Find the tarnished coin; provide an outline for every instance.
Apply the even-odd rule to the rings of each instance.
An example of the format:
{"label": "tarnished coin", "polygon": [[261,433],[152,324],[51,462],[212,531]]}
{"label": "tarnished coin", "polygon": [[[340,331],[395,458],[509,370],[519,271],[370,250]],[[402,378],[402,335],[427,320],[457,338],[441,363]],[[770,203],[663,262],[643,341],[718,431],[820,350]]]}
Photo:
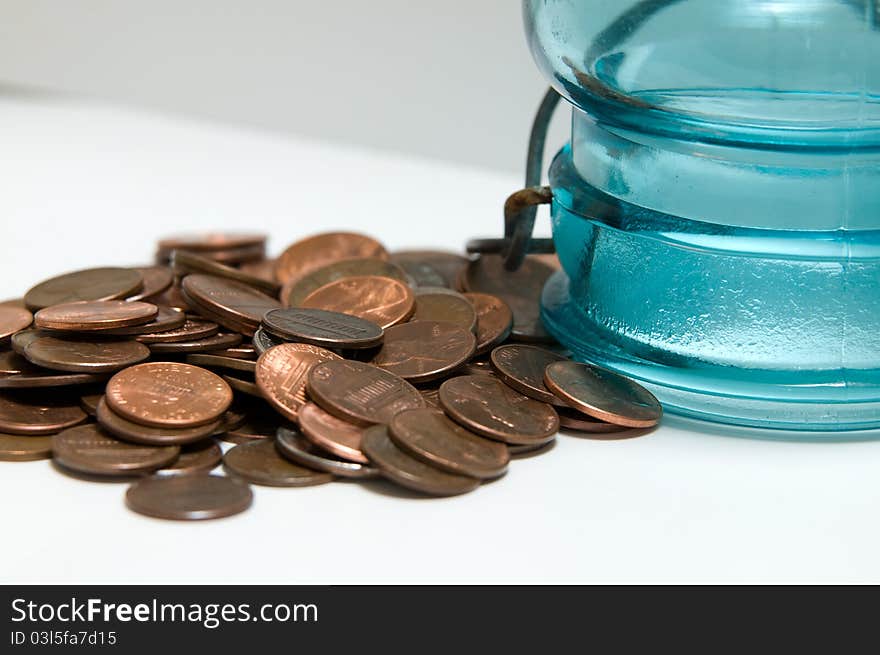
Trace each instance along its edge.
{"label": "tarnished coin", "polygon": [[415,298],[413,292],[406,284],[391,278],[376,276],[356,276],[341,279],[330,283],[316,290],[303,300],[302,307],[321,309],[345,313],[371,321],[384,328],[406,321],[412,314],[415,308]]}
{"label": "tarnished coin", "polygon": [[69,373],[61,373],[40,369],[41,372],[29,371],[14,375],[0,376],[0,389],[26,389],[62,387],[100,383],[108,379],[109,374]]}
{"label": "tarnished coin", "polygon": [[215,352],[239,345],[243,340],[241,335],[236,333],[219,333],[214,335],[191,341],[182,341],[151,343],[147,344],[151,352],[157,354],[179,353],[182,354]]}
{"label": "tarnished coin", "polygon": [[0,434],[0,461],[33,461],[51,458],[51,436],[27,436],[8,434]]}
{"label": "tarnished coin", "polygon": [[443,321],[453,323],[471,332],[476,332],[477,320],[476,310],[469,300],[462,295],[449,289],[436,287],[434,288],[421,288],[415,291],[415,311],[409,320],[416,321]]}
{"label": "tarnished coin", "polygon": [[544,284],[555,269],[533,256],[528,256],[517,271],[509,271],[504,268],[502,256],[497,255],[483,255],[468,264],[461,278],[464,291],[486,293],[497,296],[507,303],[514,315],[513,337],[523,340],[544,342],[553,341],[552,337],[546,332],[540,317],[540,299]]}
{"label": "tarnished coin", "polygon": [[210,354],[230,358],[241,359],[256,362],[258,355],[253,345],[243,343],[236,346],[230,347],[220,351],[215,351]]}
{"label": "tarnished coin", "polygon": [[28,328],[31,324],[33,320],[33,316],[29,310],[20,307],[10,306],[0,306],[0,343],[3,343],[13,335]]}
{"label": "tarnished coin", "polygon": [[280,414],[296,422],[300,408],[306,403],[305,391],[309,373],[313,367],[323,362],[341,359],[338,355],[322,348],[308,344],[299,344],[289,343],[274,347],[263,353],[257,361],[255,379],[261,394]]}
{"label": "tarnished coin", "polygon": [[76,301],[109,300],[123,299],[138,292],[144,286],[141,272],[133,269],[106,267],[88,269],[65,274],[42,282],[29,290],[25,295],[24,299],[27,307],[32,310],[37,310],[54,305]]}
{"label": "tarnished coin", "polygon": [[172,286],[174,279],[173,273],[168,267],[162,266],[134,267],[141,274],[143,282],[142,289],[133,295],[125,298],[130,301],[138,301],[151,300],[163,293]]}
{"label": "tarnished coin", "polygon": [[373,322],[347,314],[319,309],[293,308],[271,310],[264,316],[262,329],[279,338],[288,341],[307,343],[327,348],[344,349],[362,349],[375,347],[383,342],[383,329]]}
{"label": "tarnished coin", "polygon": [[215,475],[185,475],[183,476],[155,476],[136,482],[126,492],[126,505],[135,512],[156,518],[175,520],[204,520],[226,517],[242,512],[251,506],[253,495],[248,485],[237,479]]}
{"label": "tarnished coin", "polygon": [[275,276],[275,272],[277,265],[277,259],[263,259],[256,261],[243,263],[240,267],[241,271],[247,274],[265,281],[276,283],[278,282]]}
{"label": "tarnished coin", "polygon": [[266,439],[236,445],[224,454],[223,464],[226,471],[255,484],[271,486],[291,487],[313,486],[334,481],[334,476],[322,471],[317,471],[292,462],[279,453],[273,440]]}
{"label": "tarnished coin", "polygon": [[566,358],[539,347],[525,344],[507,344],[493,349],[490,357],[492,365],[497,375],[507,384],[521,393],[535,399],[549,404],[567,406],[562,400],[548,390],[544,383],[544,371],[549,364],[559,361],[565,361]]}
{"label": "tarnished coin", "polygon": [[180,310],[188,313],[192,308],[183,296],[180,288],[179,283],[175,283],[161,294],[150,298],[151,302],[160,306],[165,306]]}
{"label": "tarnished coin", "polygon": [[219,330],[219,326],[215,323],[201,319],[185,318],[184,324],[180,327],[161,332],[141,335],[136,336],[136,340],[144,344],[164,343],[187,342],[197,341],[217,334]]}
{"label": "tarnished coin", "polygon": [[10,344],[14,352],[23,356],[26,348],[31,342],[38,338],[51,335],[51,333],[34,329],[27,329],[13,335],[10,341]]}
{"label": "tarnished coin", "polygon": [[311,271],[340,260],[356,258],[369,258],[388,259],[388,253],[380,243],[369,237],[356,233],[337,232],[319,234],[299,241],[288,247],[277,260],[276,278],[282,283],[286,283]]}
{"label": "tarnished coin", "polygon": [[[427,275],[423,272],[427,268],[439,274],[445,282],[441,285],[450,288],[455,288],[458,276],[468,263],[468,259],[462,255],[450,252],[426,250],[411,250],[409,251],[397,251],[391,254],[390,260],[404,269],[415,279],[418,286],[442,286],[435,284],[427,284],[428,280],[432,279],[433,275]],[[420,282],[419,279],[425,279],[425,282]]]}
{"label": "tarnished coin", "polygon": [[381,368],[360,362],[347,360],[335,360],[318,364],[309,372],[307,387],[309,396],[326,411],[344,420],[363,426],[379,423],[386,424],[398,413],[403,410],[424,407],[425,401],[416,389],[403,379]]}
{"label": "tarnished coin", "polygon": [[425,408],[401,412],[394,417],[388,427],[389,434],[396,445],[414,457],[443,470],[461,475],[483,479],[498,477],[506,471],[510,456],[505,444],[475,435],[451,420],[441,410]]}
{"label": "tarnished coin", "polygon": [[143,361],[150,356],[150,350],[143,344],[131,340],[115,341],[96,341],[48,336],[42,336],[32,341],[25,347],[24,357],[34,364],[50,369],[76,373],[101,373],[114,372],[126,367]]}
{"label": "tarnished coin", "polygon": [[373,359],[372,363],[410,382],[424,382],[440,378],[460,367],[473,355],[476,342],[474,334],[461,326],[446,322],[419,320],[391,327],[386,330],[384,343],[381,349]]}
{"label": "tarnished coin", "polygon": [[197,353],[188,355],[186,359],[187,363],[202,367],[215,368],[237,371],[253,374],[255,373],[256,363],[250,360],[207,353]]}
{"label": "tarnished coin", "polygon": [[181,284],[181,288],[187,301],[203,311],[209,312],[212,319],[231,330],[242,332],[251,336],[260,324],[265,313],[281,306],[277,300],[243,283],[214,276],[199,274],[193,274],[184,278]]}
{"label": "tarnished coin", "polygon": [[254,333],[252,342],[255,350],[259,355],[261,355],[271,348],[272,348],[286,342],[283,340],[273,336],[261,328]]}
{"label": "tarnished coin", "polygon": [[613,434],[628,430],[623,426],[617,425],[598,420],[580,412],[572,408],[557,407],[557,412],[559,416],[561,428],[579,432],[595,434]]}
{"label": "tarnished coin", "polygon": [[58,398],[49,398],[27,394],[19,394],[5,393],[0,396],[0,432],[24,435],[42,435],[55,433],[86,421],[88,417],[75,401]]}
{"label": "tarnished coin", "polygon": [[178,457],[180,450],[178,446],[149,446],[132,444],[116,439],[98,425],[88,424],[67,429],[51,438],[53,458],[64,467],[83,473],[97,475],[130,475],[149,472],[163,467],[173,462]]}
{"label": "tarnished coin", "polygon": [[480,483],[479,479],[446,472],[413,457],[398,447],[392,440],[385,425],[376,425],[366,430],[363,439],[363,448],[372,463],[381,471],[382,475],[397,484],[421,493],[438,496],[448,496],[462,494],[476,489]]}
{"label": "tarnished coin", "polygon": [[420,388],[419,391],[426,403],[427,407],[440,409],[441,408],[439,400],[439,387],[437,388]]}
{"label": "tarnished coin", "polygon": [[364,428],[344,421],[328,413],[314,403],[308,402],[299,410],[298,421],[300,429],[307,439],[324,450],[346,460],[367,464],[368,460],[360,449],[361,439]]}
{"label": "tarnished coin", "polygon": [[108,382],[106,390],[106,402],[115,413],[134,422],[157,427],[191,427],[211,423],[221,417],[231,404],[232,391],[227,383],[210,371],[187,364],[156,362],[136,365],[118,373]]}
{"label": "tarnished coin", "polygon": [[440,388],[439,397],[443,408],[451,418],[473,432],[503,442],[513,444],[531,444],[551,440],[559,429],[558,415],[551,406],[524,396],[494,377],[482,375],[456,377],[443,383]]}
{"label": "tarnished coin", "polygon": [[16,375],[28,372],[33,373],[46,372],[45,370],[34,365],[17,352],[11,351],[0,352],[0,375]]}
{"label": "tarnished coin", "polygon": [[480,358],[481,359],[472,359],[464,366],[460,369],[459,373],[462,375],[484,375],[495,376],[495,372],[489,360]]}
{"label": "tarnished coin", "polygon": [[99,333],[102,336],[108,335],[113,336],[130,336],[134,337],[144,335],[149,335],[176,330],[184,326],[187,319],[184,312],[175,308],[163,307],[159,307],[156,317],[150,322],[130,327],[115,328],[100,330]]}
{"label": "tarnished coin", "polygon": [[184,428],[152,427],[135,423],[115,413],[107,406],[106,401],[102,398],[97,405],[96,412],[98,423],[108,432],[117,438],[129,442],[151,445],[180,445],[193,443],[204,439],[215,433],[222,423],[220,419],[204,425]]}
{"label": "tarnished coin", "polygon": [[170,477],[208,473],[221,463],[223,454],[219,445],[212,440],[207,440],[188,445],[182,447],[178,459],[168,466],[154,472],[154,476]]}
{"label": "tarnished coin", "polygon": [[196,234],[178,235],[164,238],[158,242],[158,248],[163,251],[184,250],[199,252],[205,252],[231,250],[264,246],[267,239],[266,235],[254,233],[207,233],[205,234]]}
{"label": "tarnished coin", "polygon": [[482,293],[465,293],[464,296],[472,303],[477,315],[477,326],[476,330],[477,340],[476,354],[482,354],[488,352],[506,340],[510,334],[513,327],[513,315],[508,305],[498,297]]}
{"label": "tarnished coin", "polygon": [[291,428],[280,427],[277,432],[276,441],[276,447],[281,454],[292,461],[312,469],[326,472],[336,476],[361,479],[379,476],[379,471],[375,468],[366,464],[339,459],[327,452],[322,450],[300,433]]}
{"label": "tarnished coin", "polygon": [[259,388],[253,380],[227,374],[222,374],[221,376],[223,380],[227,382],[234,391],[254,397],[259,398],[263,398],[262,393]]}
{"label": "tarnished coin", "polygon": [[147,323],[153,320],[158,312],[158,307],[148,303],[116,300],[114,301],[80,301],[58,304],[39,310],[34,316],[34,324],[36,328],[69,331],[85,331],[118,328]]}
{"label": "tarnished coin", "polygon": [[555,438],[548,441],[531,444],[524,444],[519,445],[507,444],[507,447],[512,459],[523,459],[542,454],[552,449],[556,443]]}
{"label": "tarnished coin", "polygon": [[94,417],[97,413],[97,407],[103,398],[104,396],[103,391],[92,393],[87,393],[80,396],[80,407],[90,416]]}
{"label": "tarnished coin", "polygon": [[331,282],[348,277],[371,275],[393,278],[408,284],[411,280],[404,270],[396,265],[384,260],[376,258],[356,258],[338,261],[321,267],[303,275],[292,279],[283,287],[280,297],[283,304],[287,307],[298,307],[306,297],[314,291]]}
{"label": "tarnished coin", "polygon": [[544,374],[546,386],[561,399],[578,410],[600,420],[627,427],[642,428],[656,426],[662,415],[661,405],[649,391],[634,381],[609,370],[573,361],[561,361],[548,365]]}
{"label": "tarnished coin", "polygon": [[174,250],[171,256],[171,264],[175,272],[179,275],[185,275],[195,273],[201,273],[233,280],[255,288],[274,297],[279,293],[281,287],[276,281],[268,281],[262,278],[251,275],[243,271],[195,253],[184,250]]}
{"label": "tarnished coin", "polygon": [[279,427],[286,424],[286,420],[266,407],[264,412],[248,414],[242,424],[228,430],[223,434],[219,435],[220,440],[236,444],[251,441],[273,438]]}

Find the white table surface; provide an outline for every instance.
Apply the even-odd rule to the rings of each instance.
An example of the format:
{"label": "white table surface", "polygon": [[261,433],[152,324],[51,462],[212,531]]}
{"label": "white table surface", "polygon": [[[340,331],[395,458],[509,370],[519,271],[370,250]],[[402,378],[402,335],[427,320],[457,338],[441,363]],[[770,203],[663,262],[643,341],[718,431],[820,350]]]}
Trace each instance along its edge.
{"label": "white table surface", "polygon": [[[398,493],[385,483],[339,483],[304,489],[256,488],[252,509],[229,519],[199,523],[162,522],[133,514],[123,506],[124,483],[89,483],[57,473],[48,461],[0,464],[0,582],[77,583],[384,583],[880,581],[880,442],[809,443],[769,440],[772,434],[735,430],[668,417],[651,436],[624,441],[596,441],[562,434],[549,454],[512,462],[508,475],[467,495],[448,499],[421,499]],[[169,233],[215,230],[258,230],[270,233],[273,253],[308,233],[341,228],[369,231],[392,248],[415,246],[460,248],[468,237],[498,233],[502,199],[521,182],[517,177],[488,171],[69,101],[19,98],[0,98],[0,214],[2,242],[0,298],[20,296],[32,283],[67,270],[98,265],[133,265],[150,260],[156,238]]]}

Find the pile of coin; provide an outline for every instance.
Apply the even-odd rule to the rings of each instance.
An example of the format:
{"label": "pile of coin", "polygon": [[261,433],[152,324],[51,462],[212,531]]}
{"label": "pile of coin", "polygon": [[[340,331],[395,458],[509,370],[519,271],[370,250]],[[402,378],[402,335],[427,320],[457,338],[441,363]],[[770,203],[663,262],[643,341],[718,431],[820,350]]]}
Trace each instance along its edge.
{"label": "pile of coin", "polygon": [[[606,438],[632,437],[661,420],[661,406],[645,388],[611,371],[571,360],[543,329],[538,299],[545,280],[559,268],[554,257],[532,255],[516,273],[507,272],[497,256],[469,257],[442,251],[389,252],[375,239],[356,233],[326,233],[295,242],[276,259],[266,259],[265,236],[216,234],[160,240],[155,266],[87,269],[42,281],[17,299],[0,304],[0,460],[19,461],[52,458],[56,470],[79,478],[130,481],[125,503],[134,511],[165,519],[205,519],[231,515],[251,506],[251,484],[292,487],[322,484],[336,480],[381,478],[421,494],[446,496],[464,493],[506,473],[510,459],[550,449],[560,429]],[[212,473],[221,463],[225,475]]]}

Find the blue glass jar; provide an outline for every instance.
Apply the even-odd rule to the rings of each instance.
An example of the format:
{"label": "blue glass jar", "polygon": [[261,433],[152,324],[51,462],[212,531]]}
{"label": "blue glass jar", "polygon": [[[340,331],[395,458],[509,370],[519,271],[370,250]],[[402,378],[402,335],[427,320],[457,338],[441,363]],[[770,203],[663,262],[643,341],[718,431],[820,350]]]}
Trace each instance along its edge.
{"label": "blue glass jar", "polygon": [[547,329],[578,356],[630,375],[652,390],[670,411],[716,421],[747,425],[826,431],[880,427],[880,10],[875,0],[525,0],[526,31],[536,61],[558,91],[572,103],[572,138],[551,164],[553,234],[563,269],[547,283],[541,305]]}

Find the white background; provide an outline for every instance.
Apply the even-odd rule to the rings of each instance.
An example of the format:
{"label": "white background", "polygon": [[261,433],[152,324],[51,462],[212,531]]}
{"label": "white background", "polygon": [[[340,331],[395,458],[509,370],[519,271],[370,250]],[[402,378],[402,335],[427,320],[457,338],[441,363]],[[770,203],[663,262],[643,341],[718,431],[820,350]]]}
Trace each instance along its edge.
{"label": "white background", "polygon": [[[255,488],[255,506],[237,517],[206,523],[161,522],[131,513],[122,505],[126,484],[85,482],[55,471],[49,462],[0,463],[0,582],[188,583],[531,582],[880,581],[880,478],[880,442],[798,443],[767,440],[773,435],[667,419],[652,435],[627,441],[595,441],[562,434],[555,449],[540,457],[512,462],[508,475],[465,496],[438,500],[413,497],[382,483],[338,483],[306,489]],[[390,247],[423,246],[459,248],[469,236],[499,232],[501,199],[520,182],[518,174],[369,151],[86,104],[22,97],[0,101],[0,298],[19,296],[32,284],[54,273],[91,265],[144,263],[150,259],[155,238],[168,233],[216,228],[263,229],[272,235],[273,252],[308,232],[353,226],[374,233]]]}
{"label": "white background", "polygon": [[[436,2],[405,0],[344,0],[334,1],[278,0],[151,0],[147,2],[103,0],[0,0],[0,91],[17,87],[60,90],[173,113],[474,164],[521,173],[530,121],[547,84],[537,70],[526,45],[519,0],[459,0]],[[567,131],[565,118],[560,119],[554,143]]]}

